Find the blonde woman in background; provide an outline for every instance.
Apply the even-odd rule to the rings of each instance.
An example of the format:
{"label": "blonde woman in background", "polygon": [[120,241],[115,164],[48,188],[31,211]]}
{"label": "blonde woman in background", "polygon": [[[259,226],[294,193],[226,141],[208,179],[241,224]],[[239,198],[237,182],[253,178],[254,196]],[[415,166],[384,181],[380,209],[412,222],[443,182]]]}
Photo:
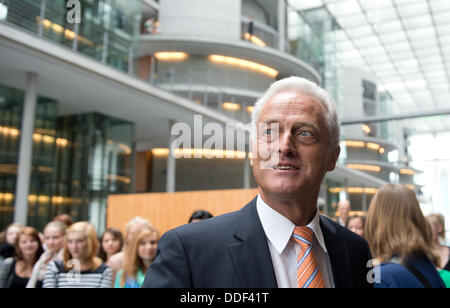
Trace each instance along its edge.
{"label": "blonde woman in background", "polygon": [[150,228],[152,227],[150,223],[147,219],[137,216],[127,222],[125,228],[126,228],[124,240],[124,244],[121,252],[118,253],[109,258],[106,264],[112,269],[115,275],[122,267],[123,269],[124,254],[135,233],[139,232],[142,228]]}
{"label": "blonde woman in background", "polygon": [[64,243],[63,261],[51,261],[47,268],[44,281],[44,288],[112,288],[112,271],[96,256],[99,246],[95,229],[93,225],[87,222],[77,222],[70,226],[66,231]]}
{"label": "blonde woman in background", "polygon": [[427,217],[428,222],[429,222],[432,229],[433,238],[433,242],[434,246],[438,252],[440,257],[440,268],[445,270],[450,271],[450,247],[441,244],[439,240],[440,238],[445,241],[446,236],[445,233],[446,232],[445,227],[445,220],[443,216],[439,214],[432,214]]}
{"label": "blonde woman in background", "polygon": [[365,229],[365,236],[369,244],[373,257],[381,262],[380,273],[375,287],[382,288],[446,288],[436,269],[439,264],[439,258],[433,246],[431,230],[421,210],[414,192],[404,186],[388,184],[377,192],[370,203]]}
{"label": "blonde woman in background", "polygon": [[145,227],[134,234],[130,242],[125,251],[123,268],[117,272],[114,288],[140,288],[144,282],[146,271],[153,261],[156,255],[157,247],[159,239],[159,233],[154,227]]}
{"label": "blonde woman in background", "polygon": [[44,229],[44,243],[47,249],[41,256],[37,263],[34,266],[32,274],[26,288],[35,288],[37,283],[41,284],[44,279],[46,271],[48,264],[52,261],[61,261],[63,257],[64,238],[67,225],[62,222],[58,221],[55,221],[48,223]]}
{"label": "blonde woman in background", "polygon": [[432,232],[434,247],[438,251],[440,259],[439,273],[444,282],[449,289],[450,287],[450,247],[441,244],[440,238],[445,242],[446,234],[445,223],[445,219],[442,215],[438,214],[430,214],[427,218],[431,228]]}

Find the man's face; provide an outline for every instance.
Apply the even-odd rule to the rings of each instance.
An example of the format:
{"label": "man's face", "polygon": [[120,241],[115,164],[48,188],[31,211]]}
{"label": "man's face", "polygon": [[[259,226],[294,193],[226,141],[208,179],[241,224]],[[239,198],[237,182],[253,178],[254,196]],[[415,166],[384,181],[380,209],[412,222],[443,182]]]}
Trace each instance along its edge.
{"label": "man's face", "polygon": [[298,92],[289,91],[280,93],[272,97],[263,108],[259,116],[256,143],[253,147],[253,157],[251,161],[256,181],[263,192],[270,193],[279,197],[289,199],[305,192],[317,192],[325,173],[334,169],[340,151],[339,146],[332,150],[329,149],[329,134],[324,115],[326,111],[322,104],[310,97]]}
{"label": "man's face", "polygon": [[338,205],[338,211],[340,215],[340,217],[344,219],[345,220],[348,216],[350,212],[351,208],[350,203],[349,201],[340,201]]}

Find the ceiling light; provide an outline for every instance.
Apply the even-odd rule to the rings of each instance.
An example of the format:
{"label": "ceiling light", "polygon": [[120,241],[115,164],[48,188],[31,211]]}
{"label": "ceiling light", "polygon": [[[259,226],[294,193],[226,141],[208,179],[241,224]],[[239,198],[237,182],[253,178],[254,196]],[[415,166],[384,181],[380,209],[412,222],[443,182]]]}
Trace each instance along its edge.
{"label": "ceiling light", "polygon": [[262,40],[256,36],[254,35],[250,35],[250,33],[245,33],[244,35],[245,39],[250,41],[256,45],[260,46],[261,47],[266,47],[267,44]]}
{"label": "ceiling light", "polygon": [[180,61],[186,59],[188,55],[186,54],[188,53],[180,52],[157,52],[154,54],[157,59],[161,61]]}
{"label": "ceiling light", "polygon": [[347,164],[346,166],[349,168],[363,171],[380,172],[382,168],[380,166],[364,164]]}
{"label": "ceiling light", "polygon": [[160,157],[168,156],[169,152],[170,152],[168,148],[154,148],[156,149],[152,149],[151,153],[155,156]]}
{"label": "ceiling light", "polygon": [[368,149],[369,149],[373,150],[378,151],[380,147],[380,145],[375,143],[370,142],[369,141],[366,145]]}
{"label": "ceiling light", "polygon": [[361,141],[358,141],[349,140],[345,141],[346,146],[348,147],[352,147],[363,148],[365,146],[365,142]]}
{"label": "ceiling light", "polygon": [[367,135],[370,134],[371,130],[371,129],[368,125],[364,124],[362,125],[362,129]]}
{"label": "ceiling light", "polygon": [[399,172],[400,174],[407,175],[414,175],[417,173],[414,170],[410,169],[400,169]]}
{"label": "ceiling light", "polygon": [[237,66],[261,72],[274,78],[280,73],[276,70],[267,66],[254,62],[248,61],[243,59],[225,56],[219,55],[210,55],[209,58],[212,62],[225,64],[235,66]]}
{"label": "ceiling light", "polygon": [[222,108],[229,111],[236,111],[240,110],[241,106],[239,104],[231,102],[225,102],[223,103],[222,104]]}

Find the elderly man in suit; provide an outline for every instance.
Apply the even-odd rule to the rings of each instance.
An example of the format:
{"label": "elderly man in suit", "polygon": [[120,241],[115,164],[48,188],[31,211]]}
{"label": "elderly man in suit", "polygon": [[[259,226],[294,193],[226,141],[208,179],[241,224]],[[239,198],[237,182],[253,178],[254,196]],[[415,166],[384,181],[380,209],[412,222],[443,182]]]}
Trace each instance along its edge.
{"label": "elderly man in suit", "polygon": [[319,214],[317,203],[321,183],[326,173],[334,169],[340,152],[339,141],[339,127],[335,104],[327,92],[311,82],[299,77],[290,77],[274,83],[256,103],[252,117],[251,140],[253,154],[251,162],[259,193],[257,197],[239,211],[209,219],[198,223],[182,226],[167,232],[160,241],[156,258],[147,273],[143,287],[217,288],[334,287],[369,287],[366,277],[369,270],[366,266],[371,257],[367,242],[362,238]]}

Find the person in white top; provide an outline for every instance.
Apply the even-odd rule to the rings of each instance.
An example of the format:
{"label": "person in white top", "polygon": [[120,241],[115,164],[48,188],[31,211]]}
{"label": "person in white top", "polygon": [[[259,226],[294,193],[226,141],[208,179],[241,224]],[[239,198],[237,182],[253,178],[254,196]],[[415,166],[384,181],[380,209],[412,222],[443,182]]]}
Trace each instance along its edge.
{"label": "person in white top", "polygon": [[61,261],[63,258],[63,251],[65,231],[68,227],[63,222],[57,221],[53,221],[48,223],[44,229],[44,243],[47,249],[41,256],[37,263],[34,265],[32,273],[29,281],[26,288],[35,288],[38,281],[43,281],[45,276],[47,265],[52,261]]}

